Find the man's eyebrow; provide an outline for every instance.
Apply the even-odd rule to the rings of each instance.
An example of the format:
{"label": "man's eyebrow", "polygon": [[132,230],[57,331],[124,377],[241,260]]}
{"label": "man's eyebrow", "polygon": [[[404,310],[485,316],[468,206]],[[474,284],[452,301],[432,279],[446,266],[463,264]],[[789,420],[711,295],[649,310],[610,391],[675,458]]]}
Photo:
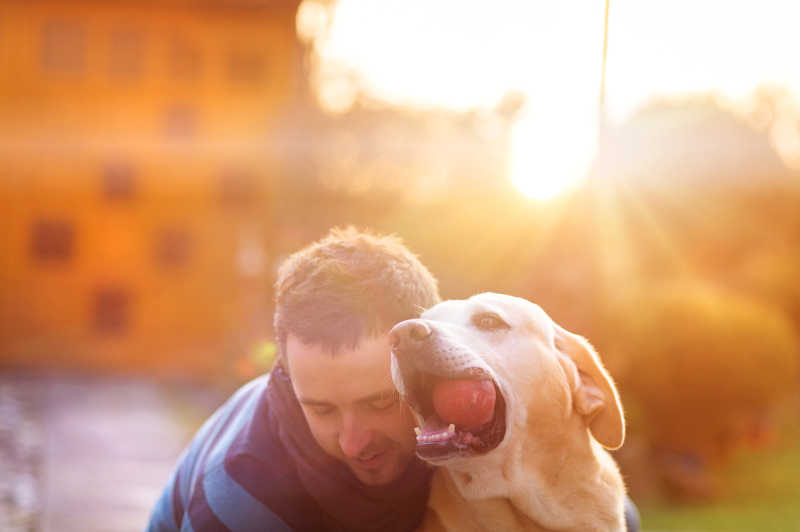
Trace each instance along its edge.
{"label": "man's eyebrow", "polygon": [[393,388],[374,393],[359,399],[357,402],[362,403],[373,402],[371,401],[393,398],[399,398],[399,392]]}
{"label": "man's eyebrow", "polygon": [[[377,400],[392,398],[399,398],[399,393],[393,388],[390,389],[382,390],[360,398],[355,401],[358,403],[366,403]],[[312,406],[328,406],[332,404],[328,401],[302,397],[297,400],[302,404]]]}
{"label": "man's eyebrow", "polygon": [[331,404],[326,401],[309,398],[298,398],[298,401],[302,404],[313,406],[326,406]]}

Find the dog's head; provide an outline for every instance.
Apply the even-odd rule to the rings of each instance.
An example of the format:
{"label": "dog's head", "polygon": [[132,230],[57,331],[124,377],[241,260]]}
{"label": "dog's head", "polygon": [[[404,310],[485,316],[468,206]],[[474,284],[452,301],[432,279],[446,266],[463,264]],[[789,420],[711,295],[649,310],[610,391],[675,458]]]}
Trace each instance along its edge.
{"label": "dog's head", "polygon": [[[424,459],[439,464],[490,454],[510,441],[520,440],[518,433],[551,435],[575,426],[585,426],[596,440],[606,448],[617,449],[624,441],[624,421],[617,391],[596,353],[584,339],[561,328],[538,306],[524,299],[485,292],[465,300],[445,301],[424,312],[421,318],[401,322],[392,329],[392,374],[395,385],[406,399],[421,425],[417,432],[417,454]],[[577,418],[581,424],[567,422]]]}

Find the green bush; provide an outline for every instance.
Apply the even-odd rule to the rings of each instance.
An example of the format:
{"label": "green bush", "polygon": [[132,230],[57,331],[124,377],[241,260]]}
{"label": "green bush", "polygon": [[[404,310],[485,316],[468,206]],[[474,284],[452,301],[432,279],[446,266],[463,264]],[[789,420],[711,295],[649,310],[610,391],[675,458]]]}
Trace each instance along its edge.
{"label": "green bush", "polygon": [[739,432],[748,430],[748,426],[762,421],[774,404],[797,384],[799,342],[791,321],[778,308],[732,293],[719,291],[698,283],[674,283],[652,290],[627,312],[629,332],[626,346],[627,370],[622,379],[624,388],[642,408],[641,429],[658,445],[709,457],[734,443]]}

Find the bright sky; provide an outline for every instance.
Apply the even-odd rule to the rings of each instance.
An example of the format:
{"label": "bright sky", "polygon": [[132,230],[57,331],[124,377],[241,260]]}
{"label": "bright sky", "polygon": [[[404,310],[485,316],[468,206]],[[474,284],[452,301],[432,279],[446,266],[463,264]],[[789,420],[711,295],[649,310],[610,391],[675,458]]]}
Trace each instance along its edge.
{"label": "bright sky", "polygon": [[[326,37],[314,43],[321,59],[321,101],[332,109],[344,110],[352,103],[355,88],[339,67],[352,71],[371,97],[397,104],[464,109],[495,106],[508,90],[522,90],[528,103],[514,127],[512,178],[522,192],[534,197],[550,197],[580,179],[590,163],[595,149],[597,105],[601,69],[604,1],[495,0],[491,2],[462,0],[338,0]],[[713,91],[743,106],[754,88],[767,84],[785,85],[800,95],[800,72],[796,58],[800,45],[800,1],[676,0],[610,0],[609,40],[606,94],[610,119],[619,122],[640,105],[655,96]],[[325,20],[315,0],[306,0],[297,18],[301,34],[314,32],[314,21]]]}

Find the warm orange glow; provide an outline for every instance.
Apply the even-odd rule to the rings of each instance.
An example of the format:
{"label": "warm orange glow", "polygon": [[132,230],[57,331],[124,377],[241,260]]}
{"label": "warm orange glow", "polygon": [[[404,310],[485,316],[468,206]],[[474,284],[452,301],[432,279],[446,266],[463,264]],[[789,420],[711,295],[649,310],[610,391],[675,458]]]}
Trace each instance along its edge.
{"label": "warm orange glow", "polygon": [[[5,61],[0,75],[0,204],[8,220],[0,254],[4,278],[0,292],[2,362],[23,363],[37,359],[81,367],[135,368],[141,372],[163,363],[185,373],[220,368],[219,346],[228,341],[231,315],[251,316],[262,302],[250,303],[234,294],[258,293],[252,286],[267,286],[270,262],[258,214],[270,194],[265,175],[275,175],[276,160],[265,153],[264,131],[293,97],[294,12],[211,6],[188,9],[154,2],[146,8],[126,3],[46,1],[1,3],[0,49]],[[180,357],[193,357],[192,369]],[[166,352],[177,355],[167,362]]]}

